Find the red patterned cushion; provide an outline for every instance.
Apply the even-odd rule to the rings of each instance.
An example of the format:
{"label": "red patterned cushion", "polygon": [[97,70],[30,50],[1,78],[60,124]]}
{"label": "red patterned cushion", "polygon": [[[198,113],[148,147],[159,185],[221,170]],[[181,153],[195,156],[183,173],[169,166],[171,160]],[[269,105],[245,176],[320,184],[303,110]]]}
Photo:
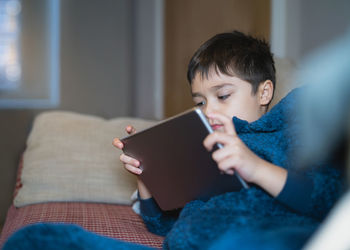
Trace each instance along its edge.
{"label": "red patterned cushion", "polygon": [[158,236],[148,232],[142,220],[138,215],[134,213],[130,206],[92,203],[76,203],[69,202],[65,203],[46,203],[26,206],[21,208],[10,207],[7,216],[0,240],[1,247],[8,237],[14,232],[26,225],[41,222],[60,222],[77,224],[92,232],[109,237],[159,248],[162,246],[163,237]]}
{"label": "red patterned cushion", "polygon": [[[0,250],[6,240],[10,235],[24,226],[40,222],[53,222],[77,224],[83,227],[87,230],[105,236],[130,242],[137,243],[157,248],[162,248],[163,237],[158,236],[148,232],[141,218],[132,210],[131,206],[97,203],[69,202],[51,202],[25,206],[17,209],[13,204],[9,209],[0,239]],[[23,160],[21,159],[18,167],[16,184],[14,195],[15,197],[22,185],[20,178],[23,166]]]}

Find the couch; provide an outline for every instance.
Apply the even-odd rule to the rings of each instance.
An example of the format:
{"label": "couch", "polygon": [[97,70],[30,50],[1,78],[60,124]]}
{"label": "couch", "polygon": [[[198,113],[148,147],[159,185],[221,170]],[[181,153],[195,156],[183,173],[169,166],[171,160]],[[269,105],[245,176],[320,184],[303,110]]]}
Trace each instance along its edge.
{"label": "couch", "polygon": [[26,225],[39,222],[52,222],[77,224],[90,231],[109,237],[142,244],[158,248],[161,247],[163,238],[148,232],[139,215],[134,212],[131,206],[133,202],[132,195],[136,188],[136,179],[124,169],[119,159],[120,151],[112,146],[112,138],[125,136],[124,127],[129,124],[134,124],[136,128],[142,129],[156,123],[152,121],[132,118],[119,118],[108,120],[93,116],[64,111],[48,111],[40,114],[35,120],[27,141],[27,145],[19,164],[13,202],[9,209],[0,239],[0,248],[12,233]]}

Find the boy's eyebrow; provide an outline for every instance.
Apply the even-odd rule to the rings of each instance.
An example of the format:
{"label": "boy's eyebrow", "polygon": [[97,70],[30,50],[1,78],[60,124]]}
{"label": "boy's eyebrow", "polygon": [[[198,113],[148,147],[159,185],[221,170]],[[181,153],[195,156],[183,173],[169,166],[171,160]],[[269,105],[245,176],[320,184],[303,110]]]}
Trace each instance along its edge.
{"label": "boy's eyebrow", "polygon": [[[219,84],[215,86],[210,87],[211,90],[216,91],[227,86],[234,87],[235,85],[231,83],[226,83],[222,84]],[[192,97],[202,97],[203,95],[199,93],[195,92],[196,93],[191,93]]]}
{"label": "boy's eyebrow", "polygon": [[217,90],[223,88],[227,86],[233,87],[235,85],[231,83],[223,83],[225,84],[221,84],[214,86],[212,86],[211,89]]}

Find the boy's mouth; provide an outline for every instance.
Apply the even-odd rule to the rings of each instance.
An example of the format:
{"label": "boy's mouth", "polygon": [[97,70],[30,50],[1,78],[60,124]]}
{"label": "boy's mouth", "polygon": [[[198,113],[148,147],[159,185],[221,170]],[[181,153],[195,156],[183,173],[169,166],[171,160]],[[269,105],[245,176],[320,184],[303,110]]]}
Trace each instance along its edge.
{"label": "boy's mouth", "polygon": [[223,125],[221,124],[211,124],[211,126],[213,130],[217,130],[223,127]]}

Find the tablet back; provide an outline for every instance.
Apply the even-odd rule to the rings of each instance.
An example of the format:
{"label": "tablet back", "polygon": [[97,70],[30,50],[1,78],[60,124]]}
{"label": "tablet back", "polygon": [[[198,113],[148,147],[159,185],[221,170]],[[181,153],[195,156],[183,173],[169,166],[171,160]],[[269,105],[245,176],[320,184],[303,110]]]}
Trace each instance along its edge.
{"label": "tablet back", "polygon": [[124,153],[140,161],[143,171],[140,177],[162,210],[170,210],[183,207],[188,202],[195,199],[199,199],[206,200],[213,196],[227,192],[236,191],[242,188],[242,179],[235,175],[232,176],[220,173],[216,163],[211,156],[212,152],[208,152],[203,145],[203,141],[212,130],[204,115],[200,109],[192,109],[174,117],[168,119],[152,127],[122,139],[124,145],[123,149]]}

